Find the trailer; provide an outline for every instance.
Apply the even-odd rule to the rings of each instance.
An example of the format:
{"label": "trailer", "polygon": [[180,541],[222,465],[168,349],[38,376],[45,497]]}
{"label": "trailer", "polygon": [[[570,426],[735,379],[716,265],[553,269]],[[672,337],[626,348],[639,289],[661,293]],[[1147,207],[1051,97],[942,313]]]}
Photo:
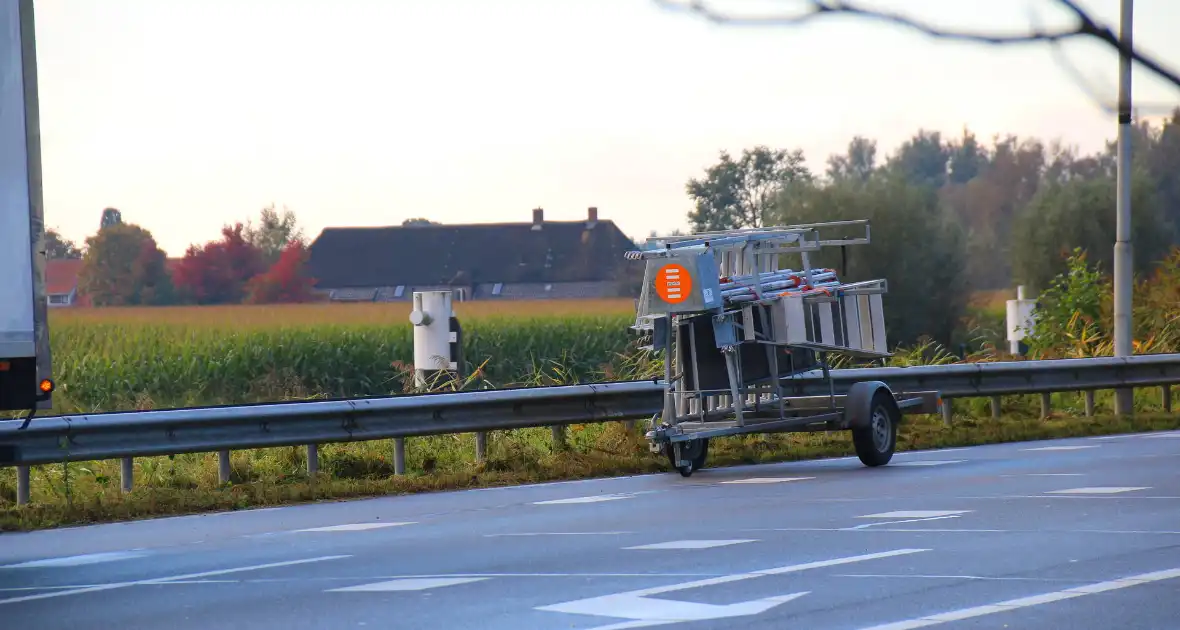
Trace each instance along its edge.
{"label": "trailer", "polygon": [[[626,252],[626,259],[644,262],[644,280],[633,329],[650,338],[649,350],[664,351],[664,409],[653,417],[646,437],[653,452],[664,454],[679,473],[687,477],[705,465],[710,439],[754,433],[849,431],[858,457],[867,467],[886,465],[892,458],[903,413],[938,414],[942,403],[938,391],[894,392],[882,381],[857,382],[838,394],[831,379],[829,355],[874,359],[889,357],[882,304],[888,285],[884,278],[844,284],[835,269],[812,266],[812,257],[825,248],[839,248],[846,267],[847,247],[870,244],[871,230],[867,219],[734,230],[649,239],[640,250]],[[828,396],[790,396],[790,379],[819,376],[827,380]],[[781,266],[788,258],[800,261],[797,269]]]}
{"label": "trailer", "polygon": [[37,84],[32,0],[0,0],[0,412],[28,411],[27,421],[37,409],[48,408],[54,387],[50,372],[49,343],[44,278],[45,263],[41,185]]}

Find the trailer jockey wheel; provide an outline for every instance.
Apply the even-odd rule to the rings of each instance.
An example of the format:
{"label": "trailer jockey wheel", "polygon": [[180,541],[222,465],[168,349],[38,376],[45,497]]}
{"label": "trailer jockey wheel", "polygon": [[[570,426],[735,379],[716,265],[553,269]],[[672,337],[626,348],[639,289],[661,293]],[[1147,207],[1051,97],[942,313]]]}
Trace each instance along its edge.
{"label": "trailer jockey wheel", "polygon": [[689,477],[695,471],[704,467],[708,452],[709,438],[695,439],[679,443],[681,448],[681,457],[689,461],[688,465],[682,467],[676,459],[674,446],[670,443],[665,446],[664,451],[672,466],[684,477]]}
{"label": "trailer jockey wheel", "polygon": [[879,391],[874,395],[871,405],[869,426],[852,430],[853,440],[858,457],[864,465],[872,467],[884,465],[890,461],[894,453],[900,417],[900,412],[889,394],[884,391]]}

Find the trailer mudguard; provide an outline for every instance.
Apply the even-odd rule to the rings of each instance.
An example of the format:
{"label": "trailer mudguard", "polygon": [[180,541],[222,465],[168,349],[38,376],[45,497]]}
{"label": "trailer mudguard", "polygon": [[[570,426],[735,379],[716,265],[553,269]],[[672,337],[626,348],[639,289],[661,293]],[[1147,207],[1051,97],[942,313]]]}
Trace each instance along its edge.
{"label": "trailer mudguard", "polygon": [[863,381],[852,384],[847,393],[845,400],[844,415],[845,423],[849,429],[866,428],[870,426],[872,411],[871,407],[873,399],[877,392],[883,390],[889,397],[890,404],[897,410],[896,400],[892,392],[884,382],[878,381]]}

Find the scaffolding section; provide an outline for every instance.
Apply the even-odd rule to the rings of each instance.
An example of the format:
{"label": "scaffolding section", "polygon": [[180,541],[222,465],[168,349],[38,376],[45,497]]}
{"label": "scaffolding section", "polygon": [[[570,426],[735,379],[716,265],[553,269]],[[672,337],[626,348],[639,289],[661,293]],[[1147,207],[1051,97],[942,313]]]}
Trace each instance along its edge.
{"label": "scaffolding section", "polygon": [[[703,463],[709,438],[743,433],[853,429],[854,440],[859,439],[856,421],[844,409],[845,396],[830,395],[816,399],[783,396],[783,380],[818,370],[829,377],[828,353],[871,359],[889,357],[882,300],[888,288],[884,278],[844,284],[835,269],[812,266],[812,257],[826,248],[840,248],[845,267],[848,247],[870,244],[869,221],[857,220],[703,233],[649,239],[641,250],[628,252],[626,258],[645,264],[644,282],[633,328],[652,339],[651,349],[665,351],[665,410],[654,419],[648,436],[653,450],[666,452],[675,467],[686,476]],[[886,463],[892,454],[897,422],[888,422],[869,461]],[[899,402],[885,389],[895,411],[911,407],[929,408],[937,396],[931,392]],[[798,256],[800,269],[782,267],[783,259]]]}

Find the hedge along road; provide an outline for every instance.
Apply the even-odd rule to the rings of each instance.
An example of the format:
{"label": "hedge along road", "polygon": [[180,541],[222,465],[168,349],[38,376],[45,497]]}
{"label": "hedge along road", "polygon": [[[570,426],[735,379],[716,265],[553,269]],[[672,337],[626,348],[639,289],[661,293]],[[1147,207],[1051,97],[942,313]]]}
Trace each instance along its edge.
{"label": "hedge along road", "polygon": [[3,535],[0,560],[0,609],[14,627],[67,628],[100,620],[102,626],[199,628],[235,625],[264,628],[386,627],[395,616],[398,627],[562,628],[620,629],[680,624],[690,628],[791,627],[896,630],[925,627],[1166,627],[1180,610],[1173,594],[1180,581],[1180,481],[1172,472],[1180,462],[1180,432],[1160,432],[902,453],[888,466],[869,470],[852,458],[703,470],[688,479],[666,474],[375,499]]}

